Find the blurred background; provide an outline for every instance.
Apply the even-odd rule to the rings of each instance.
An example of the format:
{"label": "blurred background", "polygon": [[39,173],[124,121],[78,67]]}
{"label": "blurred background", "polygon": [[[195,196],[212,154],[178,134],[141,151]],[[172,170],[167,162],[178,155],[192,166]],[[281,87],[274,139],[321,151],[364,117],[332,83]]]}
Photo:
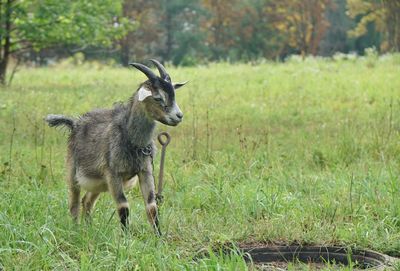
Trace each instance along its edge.
{"label": "blurred background", "polygon": [[379,53],[394,52],[400,50],[400,0],[245,0],[83,0],[29,0],[0,0],[0,80],[3,84],[10,81],[19,64],[33,65],[50,65],[66,59],[77,64],[86,60],[95,60],[109,64],[126,66],[131,60],[140,61],[152,57],[175,65],[192,66],[212,61],[247,62],[254,62],[266,59],[282,61],[292,54],[320,56],[332,56],[337,52],[364,55],[366,47]]}

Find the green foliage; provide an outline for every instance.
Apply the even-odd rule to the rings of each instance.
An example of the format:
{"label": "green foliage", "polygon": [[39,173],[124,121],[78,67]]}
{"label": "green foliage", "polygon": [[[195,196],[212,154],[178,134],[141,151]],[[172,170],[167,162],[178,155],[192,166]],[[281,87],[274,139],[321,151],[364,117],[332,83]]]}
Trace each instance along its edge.
{"label": "green foliage", "polygon": [[[126,35],[128,30],[133,30],[133,25],[128,18],[123,17],[121,4],[122,0],[115,1],[111,0],[78,0],[74,1],[58,0],[36,0],[28,1],[0,0],[0,84],[4,85],[7,83],[6,76],[8,66],[11,56],[14,55],[18,59],[17,64],[22,59],[30,55],[25,52],[38,51],[45,48],[47,49],[56,46],[79,46],[83,49],[91,45],[99,46],[103,48],[110,47],[116,39],[121,38]],[[9,83],[14,76],[11,75]]]}
{"label": "green foliage", "polygon": [[[398,91],[400,87],[399,54],[375,58],[374,67],[367,67],[365,58],[344,57],[333,60],[315,58],[293,59],[285,63],[266,63],[258,65],[230,65],[222,63],[196,68],[167,68],[176,81],[189,80],[189,84],[176,95],[185,116],[183,123],[175,128],[159,125],[158,130],[168,130],[173,137],[167,151],[165,201],[161,209],[161,223],[164,235],[161,239],[155,237],[147,220],[140,192],[136,188],[128,194],[131,210],[130,234],[124,235],[120,229],[111,198],[107,193],[100,198],[91,224],[74,225],[68,214],[64,164],[67,132],[48,128],[42,120],[47,113],[59,113],[76,116],[94,108],[110,107],[115,101],[126,100],[144,78],[143,74],[127,69],[85,66],[64,69],[60,68],[23,69],[16,76],[13,86],[0,92],[0,265],[5,270],[210,270],[254,270],[254,265],[246,267],[239,254],[233,251],[227,257],[216,249],[226,242],[256,241],[331,244],[373,249],[399,256],[400,246],[400,182],[400,115]],[[155,166],[160,162],[157,154]]]}
{"label": "green foliage", "polygon": [[41,0],[35,0],[31,1],[21,1],[16,3],[13,9],[13,24],[16,30],[13,39],[16,40],[15,47],[19,47],[24,44],[29,43],[37,49],[43,48],[58,44],[71,44],[81,46],[93,45],[110,46],[115,38],[119,38],[125,34],[127,30],[132,27],[128,19],[121,17],[121,1],[105,0],[88,1],[88,0],[69,1]]}

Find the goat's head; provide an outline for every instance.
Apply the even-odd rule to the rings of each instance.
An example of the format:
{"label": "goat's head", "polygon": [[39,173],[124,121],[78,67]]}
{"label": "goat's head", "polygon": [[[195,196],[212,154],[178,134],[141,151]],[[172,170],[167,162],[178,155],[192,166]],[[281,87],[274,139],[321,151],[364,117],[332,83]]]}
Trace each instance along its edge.
{"label": "goat's head", "polygon": [[144,104],[148,116],[155,120],[167,125],[174,126],[178,125],[182,120],[183,114],[175,100],[175,90],[186,84],[187,83],[172,83],[171,79],[164,66],[156,60],[152,59],[150,61],[156,66],[159,72],[160,76],[155,75],[151,69],[139,63],[130,63],[130,65],[136,68],[145,74],[149,80],[141,84],[141,85],[137,92],[138,97],[138,101]]}

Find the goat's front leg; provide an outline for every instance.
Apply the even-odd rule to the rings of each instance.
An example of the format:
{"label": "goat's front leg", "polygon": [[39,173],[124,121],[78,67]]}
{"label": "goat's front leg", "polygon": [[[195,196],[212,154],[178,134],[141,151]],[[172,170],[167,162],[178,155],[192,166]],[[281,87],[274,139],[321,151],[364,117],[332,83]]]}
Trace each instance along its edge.
{"label": "goat's front leg", "polygon": [[142,171],[138,174],[139,176],[139,181],[142,194],[146,208],[147,217],[150,223],[153,227],[157,235],[161,236],[161,233],[159,223],[158,213],[157,206],[155,198],[155,189],[152,163],[150,158],[145,160],[145,166]]}
{"label": "goat's front leg", "polygon": [[107,174],[107,181],[108,189],[117,205],[117,210],[119,215],[120,221],[122,225],[124,230],[127,229],[128,224],[129,210],[129,205],[123,190],[123,182],[121,177],[115,174],[109,173],[111,174]]}

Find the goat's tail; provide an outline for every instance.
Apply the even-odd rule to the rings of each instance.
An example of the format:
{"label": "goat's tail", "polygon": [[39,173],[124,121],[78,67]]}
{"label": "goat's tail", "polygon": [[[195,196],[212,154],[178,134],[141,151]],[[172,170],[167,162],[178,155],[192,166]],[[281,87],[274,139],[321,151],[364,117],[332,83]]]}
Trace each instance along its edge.
{"label": "goat's tail", "polygon": [[45,120],[51,128],[52,127],[64,126],[66,127],[70,130],[72,131],[75,125],[75,121],[73,118],[61,115],[57,115],[51,114],[45,118]]}

